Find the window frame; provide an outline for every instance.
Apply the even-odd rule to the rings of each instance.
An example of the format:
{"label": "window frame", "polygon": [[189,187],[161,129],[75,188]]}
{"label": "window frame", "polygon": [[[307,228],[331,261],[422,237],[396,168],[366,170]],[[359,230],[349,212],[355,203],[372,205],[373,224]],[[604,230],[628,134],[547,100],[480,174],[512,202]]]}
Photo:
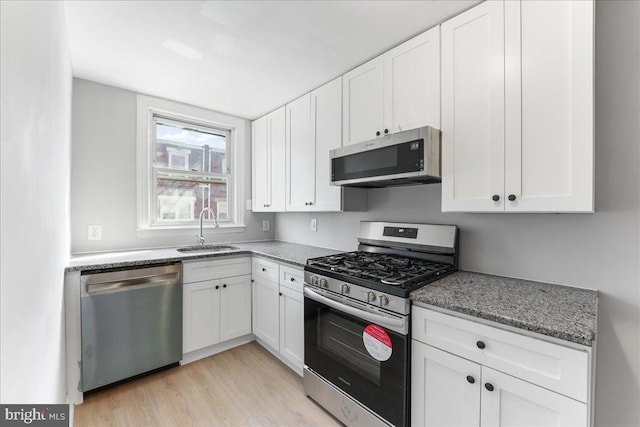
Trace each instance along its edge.
{"label": "window frame", "polygon": [[[171,231],[190,230],[200,228],[196,213],[196,219],[189,221],[173,221],[169,223],[157,219],[155,213],[157,209],[156,185],[158,170],[169,170],[155,167],[155,147],[156,119],[193,126],[195,128],[202,127],[206,130],[214,129],[227,134],[227,173],[218,175],[227,177],[227,204],[228,220],[222,220],[215,232],[239,232],[245,230],[244,188],[245,184],[245,151],[246,139],[245,135],[246,121],[243,119],[176,102],[143,95],[137,95],[137,230],[141,232],[154,231]],[[203,226],[208,229],[213,227],[212,221],[205,221]],[[179,174],[180,169],[170,171]],[[198,175],[197,171],[189,174]]]}

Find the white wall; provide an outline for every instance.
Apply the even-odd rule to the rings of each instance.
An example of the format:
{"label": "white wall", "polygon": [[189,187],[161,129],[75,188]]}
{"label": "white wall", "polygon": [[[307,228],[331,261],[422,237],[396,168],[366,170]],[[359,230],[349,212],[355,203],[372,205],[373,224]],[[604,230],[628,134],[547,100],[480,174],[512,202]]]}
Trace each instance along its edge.
{"label": "white wall", "polygon": [[62,2],[13,2],[1,1],[0,5],[1,25],[1,58],[0,62],[1,96],[1,288],[1,321],[0,402],[5,403],[64,403],[66,394],[63,313],[63,277],[69,254],[69,190],[71,98],[72,82],[70,58]]}
{"label": "white wall", "polygon": [[[461,228],[461,269],[597,289],[600,293],[599,307],[596,394],[596,426],[640,426],[640,204],[640,1],[607,1],[596,3],[596,137],[595,156],[596,178],[596,214],[441,214],[440,185],[432,185],[369,190],[369,211],[364,213],[324,214],[276,214],[276,239],[347,250],[355,250],[359,220],[380,220],[456,224]],[[309,232],[309,221],[318,218],[318,232]]]}
{"label": "white wall", "polygon": [[[196,244],[195,229],[177,232],[136,232],[136,93],[122,89],[76,78],[73,82],[73,109],[71,188],[71,248],[73,253]],[[204,232],[208,243],[273,239],[274,235],[273,226],[269,232],[262,232],[262,220],[274,220],[274,214],[245,212],[246,231],[237,233]],[[251,198],[250,122],[245,120],[245,171],[245,198]],[[102,241],[88,241],[87,228],[89,224],[102,224]],[[240,208],[246,207],[243,201]]]}

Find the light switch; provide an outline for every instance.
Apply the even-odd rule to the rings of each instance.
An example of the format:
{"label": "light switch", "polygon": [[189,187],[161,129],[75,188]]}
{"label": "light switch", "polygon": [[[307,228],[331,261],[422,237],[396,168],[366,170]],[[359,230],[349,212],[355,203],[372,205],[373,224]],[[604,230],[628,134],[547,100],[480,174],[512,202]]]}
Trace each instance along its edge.
{"label": "light switch", "polygon": [[318,231],[317,230],[317,219],[312,217],[310,225],[310,230],[314,232]]}

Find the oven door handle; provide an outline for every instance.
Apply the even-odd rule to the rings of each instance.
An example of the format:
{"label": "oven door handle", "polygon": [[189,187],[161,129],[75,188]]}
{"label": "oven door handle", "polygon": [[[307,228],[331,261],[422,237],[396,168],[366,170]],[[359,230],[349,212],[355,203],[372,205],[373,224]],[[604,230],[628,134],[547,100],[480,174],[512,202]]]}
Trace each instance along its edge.
{"label": "oven door handle", "polygon": [[380,326],[386,327],[393,330],[403,332],[405,328],[405,323],[404,319],[396,319],[362,310],[324,296],[319,294],[306,286],[304,288],[304,296],[335,309],[354,316],[374,323]]}

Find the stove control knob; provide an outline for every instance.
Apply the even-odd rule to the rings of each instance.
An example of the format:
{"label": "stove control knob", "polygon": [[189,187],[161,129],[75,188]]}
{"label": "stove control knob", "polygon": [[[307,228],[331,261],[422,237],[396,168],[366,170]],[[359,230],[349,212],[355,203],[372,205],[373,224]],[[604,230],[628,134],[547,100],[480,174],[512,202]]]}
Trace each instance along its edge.
{"label": "stove control knob", "polygon": [[342,284],[341,287],[341,293],[344,294],[348,294],[350,290],[350,288],[348,284]]}
{"label": "stove control knob", "polygon": [[379,303],[380,307],[382,307],[388,305],[389,301],[387,296],[383,295],[380,295],[379,298]]}
{"label": "stove control knob", "polygon": [[321,278],[319,281],[320,286],[324,288],[326,288],[328,287],[328,283],[326,279],[325,278]]}
{"label": "stove control knob", "polygon": [[367,302],[370,303],[375,301],[376,297],[375,293],[370,291],[366,293],[367,298]]}

